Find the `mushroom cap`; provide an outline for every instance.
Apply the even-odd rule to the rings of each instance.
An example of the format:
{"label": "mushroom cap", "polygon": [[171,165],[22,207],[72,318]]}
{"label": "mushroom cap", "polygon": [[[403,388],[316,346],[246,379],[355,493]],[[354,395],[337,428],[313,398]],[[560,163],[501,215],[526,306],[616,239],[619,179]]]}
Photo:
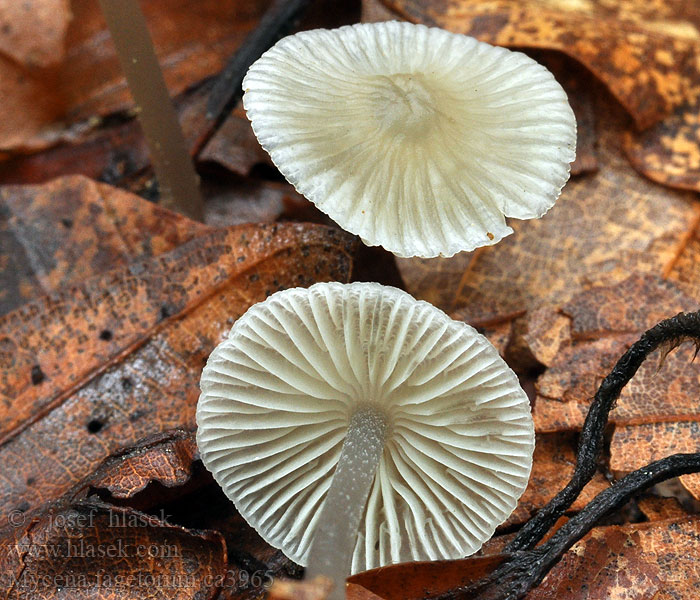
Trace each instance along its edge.
{"label": "mushroom cap", "polygon": [[243,82],[244,105],[258,139],[288,182],[346,230],[360,236],[367,245],[380,245],[399,256],[444,257],[495,243],[512,232],[504,216],[522,219],[541,217],[554,203],[569,177],[570,163],[575,159],[576,121],[564,91],[547,69],[524,54],[485,44],[467,36],[403,22],[384,22],[302,32],[282,39],[253,64]]}
{"label": "mushroom cap", "polygon": [[319,283],[307,289],[297,288],[279,292],[247,310],[210,357],[201,377],[201,394],[197,408],[197,440],[202,460],[245,519],[269,543],[303,566],[352,415],[371,406],[387,419],[386,442],[369,495],[353,556],[353,573],[393,562],[455,558],[476,552],[511,513],[528,482],[534,446],[534,431],[528,399],[517,379],[488,340],[464,323],[452,320],[444,312],[397,289],[374,283]]}

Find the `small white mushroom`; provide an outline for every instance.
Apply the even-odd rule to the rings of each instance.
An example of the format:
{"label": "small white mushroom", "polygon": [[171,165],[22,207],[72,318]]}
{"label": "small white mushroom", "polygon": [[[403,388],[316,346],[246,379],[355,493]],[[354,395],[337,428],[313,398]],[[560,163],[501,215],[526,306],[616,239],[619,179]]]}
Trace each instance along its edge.
{"label": "small white mushroom", "polygon": [[444,312],[397,289],[374,283],[324,283],[277,293],[250,308],[234,325],[227,339],[214,350],[203,372],[197,414],[197,438],[202,460],[245,519],[271,544],[315,574],[324,574],[340,582],[350,573],[401,561],[457,558],[476,552],[510,514],[528,483],[535,435],[527,397],[493,346],[470,326],[450,319]]}
{"label": "small white mushroom", "polygon": [[243,82],[244,105],[257,137],[283,175],[302,193],[343,228],[360,236],[367,245],[380,245],[400,256],[451,256],[457,252],[495,243],[512,232],[503,216],[525,219],[541,217],[555,202],[569,177],[569,163],[575,159],[576,123],[565,93],[548,70],[527,56],[440,29],[399,22],[386,22],[303,32],[283,39],[253,64]]}

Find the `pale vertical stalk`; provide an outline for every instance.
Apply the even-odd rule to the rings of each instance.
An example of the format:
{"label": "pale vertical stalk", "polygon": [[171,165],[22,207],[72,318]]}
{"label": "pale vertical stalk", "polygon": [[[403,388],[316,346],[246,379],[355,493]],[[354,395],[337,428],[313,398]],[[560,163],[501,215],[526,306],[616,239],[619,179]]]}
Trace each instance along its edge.
{"label": "pale vertical stalk", "polygon": [[161,202],[164,206],[198,220],[203,220],[203,207],[198,185],[198,178],[191,159],[161,72],[146,23],[137,0],[98,0],[118,53],[119,60],[137,107],[138,116],[148,144],[154,169],[159,185]]}
{"label": "pale vertical stalk", "polygon": [[320,575],[331,579],[334,583],[333,593],[329,596],[329,600],[343,600],[345,596],[345,580],[350,574],[352,556],[358,532],[359,525],[384,447],[386,436],[386,420],[383,414],[370,408],[358,412],[352,417],[333,479],[323,506],[315,535],[310,550],[307,572],[307,578],[312,579]]}

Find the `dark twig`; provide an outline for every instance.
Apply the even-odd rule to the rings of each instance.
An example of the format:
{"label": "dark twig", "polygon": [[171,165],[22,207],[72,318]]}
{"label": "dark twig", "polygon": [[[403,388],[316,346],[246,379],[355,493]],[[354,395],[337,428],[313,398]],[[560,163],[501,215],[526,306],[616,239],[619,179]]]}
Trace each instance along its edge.
{"label": "dark twig", "polygon": [[541,582],[552,567],[560,560],[564,553],[594,527],[600,518],[621,507],[633,497],[655,484],[673,477],[700,471],[700,453],[693,454],[677,454],[654,462],[629,474],[602,492],[581,511],[560,528],[547,542],[532,550],[519,552],[485,578],[468,587],[455,590],[432,600],[518,600],[526,596],[528,592]]}
{"label": "dark twig", "polygon": [[277,41],[291,30],[295,22],[309,4],[311,0],[274,0],[264,15],[259,24],[229,61],[214,83],[207,105],[205,128],[200,133],[191,150],[191,154],[196,157],[228,116],[242,96],[242,81],[250,65]]}
{"label": "dark twig", "polygon": [[632,377],[649,354],[662,345],[671,344],[675,345],[689,338],[695,340],[696,346],[700,340],[700,313],[683,313],[661,322],[643,334],[639,341],[632,345],[619,360],[611,372],[604,380],[597,391],[584,423],[579,440],[576,468],[570,482],[523,527],[511,543],[505,548],[505,552],[516,552],[534,547],[578,496],[581,491],[594,475],[603,446],[605,428],[608,421],[608,416],[623,388]]}
{"label": "dark twig", "polygon": [[653,485],[672,477],[700,471],[700,454],[678,454],[655,462],[628,475],[601,493],[581,511],[563,526],[546,542],[539,547],[535,547],[574,500],[593,475],[603,446],[603,437],[609,414],[625,384],[631,379],[645,359],[657,348],[665,345],[670,349],[689,339],[700,345],[700,312],[682,313],[664,321],[647,331],[620,359],[598,389],[580,435],[576,469],[571,480],[564,489],[524,526],[516,537],[503,551],[512,556],[485,578],[469,586],[454,589],[430,600],[519,600],[539,583],[570,547],[580,539],[605,515],[625,504],[631,497]]}

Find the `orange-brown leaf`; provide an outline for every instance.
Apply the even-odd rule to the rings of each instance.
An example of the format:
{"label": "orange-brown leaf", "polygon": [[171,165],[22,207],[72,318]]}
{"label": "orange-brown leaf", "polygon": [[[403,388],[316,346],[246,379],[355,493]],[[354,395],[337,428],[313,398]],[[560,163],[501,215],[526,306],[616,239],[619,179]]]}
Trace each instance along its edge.
{"label": "orange-brown leaf", "polygon": [[0,461],[4,466],[0,479],[0,512],[45,503],[88,475],[102,459],[152,434],[176,428],[193,429],[200,370],[209,354],[232,324],[252,303],[263,300],[276,290],[323,280],[344,280],[349,276],[352,238],[333,229],[316,226],[287,224],[264,226],[245,226],[204,234],[162,256],[140,260],[79,285],[29,303],[0,320],[0,339],[3,345],[0,388],[6,402],[0,404],[0,429],[5,442],[0,448]]}
{"label": "orange-brown leaf", "polygon": [[697,552],[697,539],[700,534],[700,520],[696,517],[686,517],[668,521],[596,528],[567,552],[560,563],[554,567],[539,586],[527,596],[527,600],[542,600],[554,598],[565,600],[597,600],[603,598],[622,600],[649,600],[663,598],[692,598],[700,596],[700,559]]}
{"label": "orange-brown leaf", "polygon": [[167,524],[154,517],[125,508],[112,507],[97,500],[88,500],[33,515],[14,514],[0,533],[0,570],[3,576],[3,588],[8,600],[45,600],[69,597],[77,599],[144,599],[155,591],[174,600],[216,598],[226,574],[226,548],[221,536],[213,532],[197,532]]}
{"label": "orange-brown leaf", "polygon": [[[93,0],[74,0],[71,4],[73,19],[66,38],[66,59],[52,68],[30,70],[10,59],[0,56],[0,96],[3,100],[3,111],[13,117],[0,122],[0,149],[39,149],[51,144],[65,136],[65,123],[91,127],[90,119],[134,107],[97,2]],[[206,77],[218,72],[258,21],[268,3],[236,0],[205,0],[194,3],[184,0],[151,0],[141,3],[170,94],[176,94]],[[61,126],[48,127],[60,120]]]}
{"label": "orange-brown leaf", "polygon": [[470,558],[452,561],[418,562],[397,564],[357,574],[348,579],[347,600],[417,600],[428,595],[435,595],[458,586],[466,585],[479,579],[491,571],[504,561],[504,555],[491,555],[490,556]]}
{"label": "orange-brown leaf", "polygon": [[72,15],[69,0],[0,0],[0,53],[27,67],[45,67],[61,61],[64,57],[65,37]]}
{"label": "orange-brown leaf", "polygon": [[198,234],[207,231],[206,227],[121,190],[80,177],[64,177],[40,186],[7,186],[0,189],[0,236],[2,251],[0,258],[0,314],[4,314],[37,296],[102,273],[110,269],[125,266],[131,259],[157,256],[173,249]]}

